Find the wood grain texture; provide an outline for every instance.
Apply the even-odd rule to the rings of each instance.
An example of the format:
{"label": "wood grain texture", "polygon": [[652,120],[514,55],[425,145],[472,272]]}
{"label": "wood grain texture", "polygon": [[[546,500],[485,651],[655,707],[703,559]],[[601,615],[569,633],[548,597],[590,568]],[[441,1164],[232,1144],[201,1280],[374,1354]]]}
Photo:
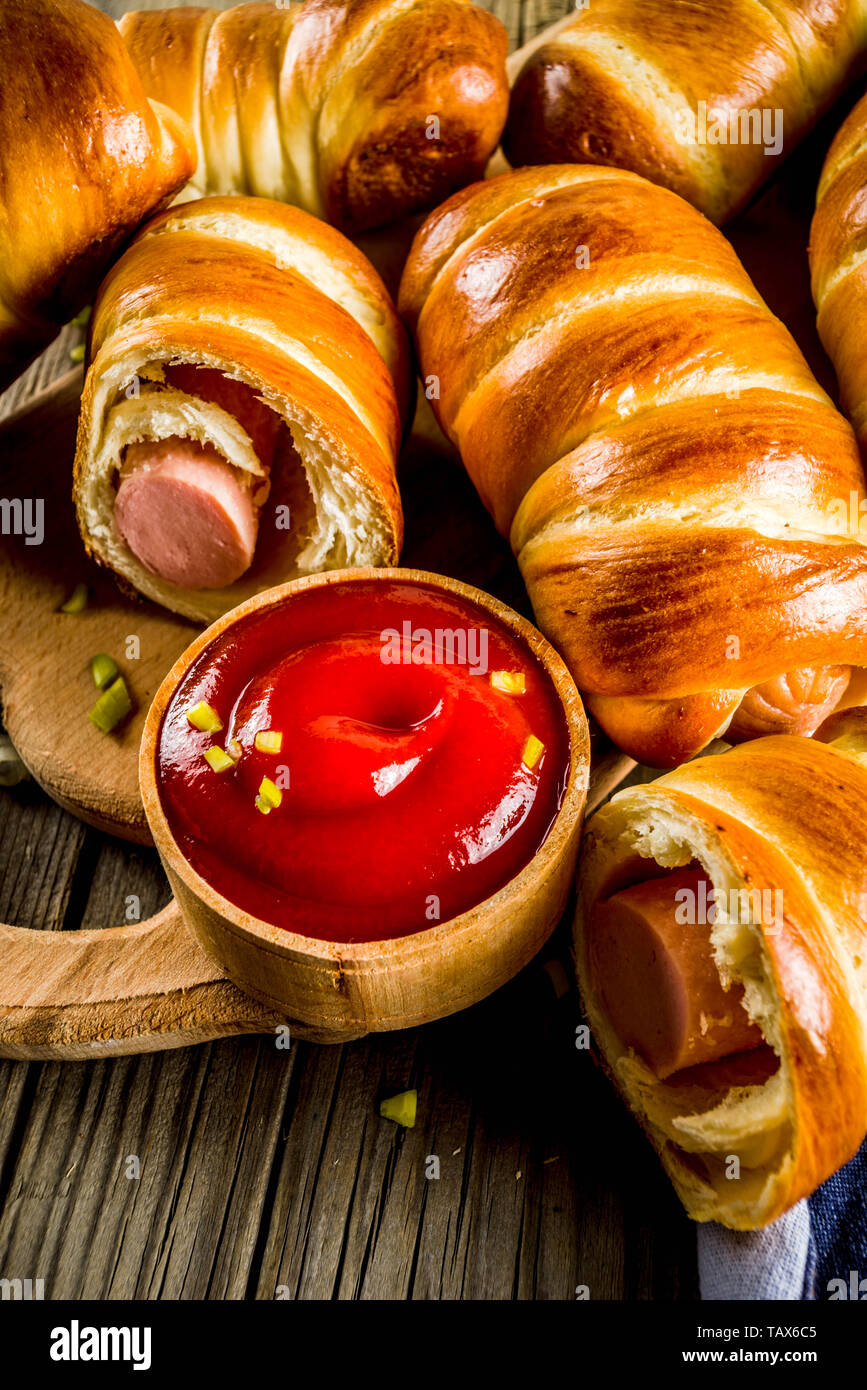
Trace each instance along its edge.
{"label": "wood grain texture", "polygon": [[[580,1283],[596,1298],[696,1298],[695,1236],[640,1136],[588,1055],[575,1049],[576,1003],[569,989],[570,970],[565,936],[563,932],[509,987],[469,1012],[419,1030],[324,1049],[299,1042],[282,1052],[273,1038],[243,1038],[133,1058],[73,1064],[0,1062],[0,1277],[44,1277],[47,1298],[442,1298],[573,1299]],[[57,808],[31,783],[0,795],[0,920],[47,929],[94,928],[123,921],[127,897],[138,897],[143,919],[165,906],[169,891],[153,850],[113,842]],[[401,484],[410,518],[408,561],[486,587],[526,614],[528,604],[513,562],[455,461],[432,448],[402,469]],[[491,7],[507,25],[513,46],[568,10],[566,0],[498,0]],[[0,416],[68,365],[68,345],[59,342],[0,402]],[[404,1131],[377,1117],[378,1101],[410,1085],[419,1085],[419,1117],[415,1130]],[[455,508],[445,527],[437,499],[445,486]],[[424,1178],[425,1159],[440,1157],[440,1179]],[[141,1177],[126,1177],[130,1155],[140,1158]]]}
{"label": "wood grain texture", "polygon": [[26,1060],[39,1059],[80,1060],[181,1047],[220,1037],[253,1032],[273,1032],[286,1018],[262,1007],[231,984],[193,941],[174,901],[151,919],[107,930],[83,930],[54,934],[0,925],[3,986],[0,990],[0,1056]]}
{"label": "wood grain texture", "polygon": [[[62,376],[59,387],[49,387],[0,423],[4,497],[33,498],[44,503],[44,540],[30,545],[25,535],[6,535],[0,555],[0,682],[6,726],[26,765],[52,797],[94,826],[142,843],[150,840],[138,791],[137,752],[147,709],[163,675],[196,633],[196,627],[154,605],[124,598],[111,576],[87,560],[78,534],[70,494],[69,480],[82,373],[74,368]],[[133,713],[117,732],[106,736],[86,718],[97,694],[88,666],[99,651],[113,655],[125,677],[134,703]],[[85,611],[65,615],[59,609],[79,583],[86,584],[90,593]],[[139,656],[126,658],[130,638],[137,639]]]}

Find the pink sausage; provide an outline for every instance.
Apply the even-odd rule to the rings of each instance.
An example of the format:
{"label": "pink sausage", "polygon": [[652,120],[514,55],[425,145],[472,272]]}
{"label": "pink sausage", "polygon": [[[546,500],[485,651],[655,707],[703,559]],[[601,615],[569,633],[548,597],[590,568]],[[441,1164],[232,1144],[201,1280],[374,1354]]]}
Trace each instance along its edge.
{"label": "pink sausage", "polygon": [[[661,1079],[684,1068],[712,1061],[762,1045],[762,1033],[750,1020],[742,1004],[742,988],[724,990],[714,962],[707,924],[678,922],[678,891],[685,889],[697,895],[703,873],[689,867],[626,889],[595,905],[591,926],[591,958],[594,977],[611,1022],[624,1042],[635,1049]],[[708,896],[711,885],[704,879]]]}
{"label": "pink sausage", "polygon": [[169,582],[187,588],[219,588],[234,582],[250,567],[255,549],[258,517],[249,493],[241,484],[234,469],[215,450],[191,440],[174,437],[155,443],[138,444],[128,447],[121,483],[114,503],[118,529],[131,550],[146,569]]}
{"label": "pink sausage", "polygon": [[[115,518],[122,537],[143,566],[158,577],[184,588],[220,588],[235,582],[250,566],[255,551],[259,511],[235,470],[215,449],[175,435],[163,441],[138,443],[127,448],[115,505]],[[247,432],[266,474],[270,470],[281,422],[250,387],[215,370],[182,364],[165,368],[166,384],[218,405],[234,416]]]}

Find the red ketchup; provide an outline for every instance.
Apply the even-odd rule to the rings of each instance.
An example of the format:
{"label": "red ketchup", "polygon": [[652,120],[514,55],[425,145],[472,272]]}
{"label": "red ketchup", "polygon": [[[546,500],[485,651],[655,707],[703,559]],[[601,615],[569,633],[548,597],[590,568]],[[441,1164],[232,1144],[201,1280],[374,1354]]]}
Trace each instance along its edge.
{"label": "red ketchup", "polygon": [[[358,580],[311,589],[235,622],[203,651],[179,684],[165,712],[159,736],[157,774],[162,805],[179,848],[197,873],[230,902],[262,920],[304,935],[340,942],[381,940],[423,930],[482,903],[523,869],[545,840],[560,806],[569,772],[569,736],[560,700],[543,666],[506,628],[471,603],[419,582]],[[199,730],[188,716],[202,705],[218,716],[221,730]],[[203,754],[215,745],[234,759],[217,772]]]}

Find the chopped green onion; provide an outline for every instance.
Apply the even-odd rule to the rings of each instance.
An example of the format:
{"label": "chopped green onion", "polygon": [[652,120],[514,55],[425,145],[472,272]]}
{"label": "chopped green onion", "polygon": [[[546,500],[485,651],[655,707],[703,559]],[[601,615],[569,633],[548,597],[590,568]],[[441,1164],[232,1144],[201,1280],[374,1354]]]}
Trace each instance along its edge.
{"label": "chopped green onion", "polygon": [[132,706],[128,690],[123,677],[118,677],[101,695],[89,713],[90,720],[100,731],[106,734],[111,733],[130,713]]}
{"label": "chopped green onion", "polygon": [[59,611],[68,614],[77,614],[83,611],[87,607],[88,599],[88,588],[84,583],[78,583],[70,596],[60,607]]}
{"label": "chopped green onion", "polygon": [[386,1099],[380,1103],[379,1112],[382,1117],[408,1128],[414,1127],[416,1119],[417,1107],[417,1090],[409,1090]]}
{"label": "chopped green onion", "polygon": [[206,701],[202,701],[187,711],[187,718],[190,724],[201,732],[215,733],[220,731],[223,726],[218,714]]}
{"label": "chopped green onion", "polygon": [[119,673],[117,665],[111,656],[105,653],[99,653],[92,658],[90,664],[91,673],[95,684],[99,689],[104,689],[116,679]]}
{"label": "chopped green onion", "polygon": [[80,329],[84,328],[88,325],[91,315],[92,310],[91,306],[85,306],[71,321],[71,325]]}
{"label": "chopped green onion", "polygon": [[81,343],[75,346],[70,350],[69,355],[70,361],[76,364],[80,363],[84,361],[85,353],[85,344]]}

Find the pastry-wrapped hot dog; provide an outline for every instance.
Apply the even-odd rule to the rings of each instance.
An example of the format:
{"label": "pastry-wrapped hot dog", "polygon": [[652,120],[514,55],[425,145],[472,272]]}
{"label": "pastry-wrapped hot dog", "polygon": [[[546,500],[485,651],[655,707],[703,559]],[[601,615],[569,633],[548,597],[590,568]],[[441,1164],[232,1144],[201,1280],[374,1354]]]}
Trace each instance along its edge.
{"label": "pastry-wrapped hot dog", "polygon": [[402,517],[394,465],[409,397],[406,338],[387,293],[369,263],[340,233],[295,208],[258,199],[218,198],[185,204],[150,222],[103,284],[92,317],[90,351],[76,451],[74,494],[81,534],[89,551],[137,591],[186,616],[208,622],[256,591],[306,573],[347,566],[393,564],[401,547]]}
{"label": "pastry-wrapped hot dog", "polygon": [[164,205],[192,175],[196,157],[192,133],[173,111],[147,100],[131,60],[111,20],[81,0],[0,0],[0,377],[2,390],[91,298],[114,254],[144,219]]}
{"label": "pastry-wrapped hot dog", "polygon": [[[867,166],[867,97],[862,97],[842,124],[829,149],[819,180],[816,209],[811,228],[809,248],[813,297],[818,311],[817,327],[824,346],[836,369],[842,405],[853,424],[863,456],[867,458],[867,362],[864,350],[865,322],[867,318]],[[867,507],[849,518],[850,524],[867,536]]]}
{"label": "pastry-wrapped hot dog", "polygon": [[466,0],[309,0],[304,4],[245,3],[224,11],[193,7],[132,12],[122,18],[119,26],[149,95],[173,108],[191,122],[201,158],[193,187],[200,193],[245,193],[287,200],[349,232],[372,228],[435,205],[449,193],[480,176],[498,141],[507,112],[506,31],[497,18]]}
{"label": "pastry-wrapped hot dog", "polygon": [[839,505],[867,506],[862,468],[852,431],[816,382],[789,333],[764,304],[726,240],[696,210],[672,193],[624,170],[560,165],[516,171],[458,193],[427,219],[416,236],[401,284],[400,304],[415,332],[421,367],[440,426],[456,446],[480,495],[516,553],[539,625],[564,656],[594,716],[618,745],[644,763],[675,767],[731,728],[733,740],[771,731],[812,732],[836,707],[860,703],[867,656],[867,548],[861,535],[840,531]]}
{"label": "pastry-wrapped hot dog", "polygon": [[629,169],[678,192],[718,224],[730,219],[766,181],[862,65],[867,44],[867,9],[862,0],[774,0],[771,5],[739,0],[594,0],[545,30],[509,58],[508,69],[514,84],[502,147],[514,166],[564,161],[604,164]]}
{"label": "pastry-wrapped hot dog", "polygon": [[592,1037],[615,1084],[653,1142],[690,1216],[744,1230],[766,1225],[815,1188],[855,1153],[867,1132],[867,859],[867,711],[854,710],[833,716],[814,739],[771,736],[686,765],[651,784],[620,792],[588,823],[580,868],[576,948],[578,978]]}

